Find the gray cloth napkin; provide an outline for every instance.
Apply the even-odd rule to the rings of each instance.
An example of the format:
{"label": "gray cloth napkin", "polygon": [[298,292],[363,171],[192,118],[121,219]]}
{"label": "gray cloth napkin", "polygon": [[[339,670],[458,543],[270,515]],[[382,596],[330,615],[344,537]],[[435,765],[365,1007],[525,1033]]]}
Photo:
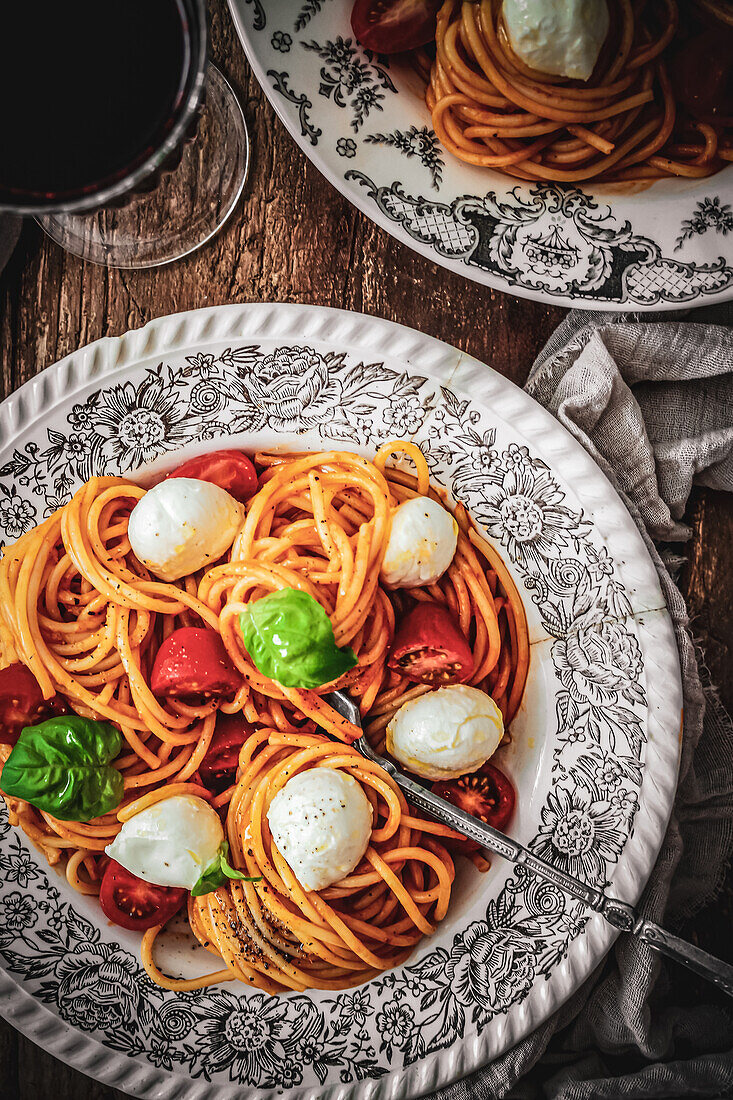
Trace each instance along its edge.
{"label": "gray cloth napkin", "polygon": [[[680,780],[673,814],[661,851],[640,904],[646,916],[673,929],[711,900],[721,885],[733,848],[733,724],[719,703],[691,637],[685,603],[671,576],[680,559],[669,546],[690,536],[681,519],[693,484],[733,490],[733,331],[722,326],[733,322],[733,307],[718,307],[713,325],[698,311],[693,322],[573,311],[560,326],[534,364],[525,388],[557,417],[593,457],[621,493],[644,538],[656,566],[676,632],[683,678],[685,715]],[[601,1100],[733,1096],[733,1012],[713,1003],[684,1008],[675,1005],[675,983],[680,971],[631,937],[621,936],[608,959],[552,1018],[494,1063],[437,1094],[434,1100],[537,1100]]]}

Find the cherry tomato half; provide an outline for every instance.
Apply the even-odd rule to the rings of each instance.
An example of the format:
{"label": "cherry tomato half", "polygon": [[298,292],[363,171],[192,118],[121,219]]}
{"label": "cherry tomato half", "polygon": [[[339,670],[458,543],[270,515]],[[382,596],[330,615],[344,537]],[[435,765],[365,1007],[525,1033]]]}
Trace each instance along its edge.
{"label": "cherry tomato half", "polygon": [[410,680],[435,685],[466,682],[474,671],[474,658],[468,642],[457,620],[448,608],[439,603],[426,601],[418,603],[401,621],[396,631],[388,662],[389,668],[400,672]]}
{"label": "cherry tomato half", "polygon": [[257,489],[257,473],[251,460],[241,451],[226,449],[198,456],[188,460],[168,474],[166,478],[183,477],[201,480],[215,484],[224,489],[241,502],[247,500]]}
{"label": "cherry tomato half", "polygon": [[436,16],[442,5],[442,0],[356,0],[351,17],[352,30],[359,43],[366,48],[375,52],[385,54],[402,52],[423,46],[435,38]]}
{"label": "cherry tomato half", "polygon": [[218,697],[234,697],[242,682],[242,678],[231,662],[219,634],[208,628],[183,627],[174,631],[161,645],[156,655],[151,674],[150,684],[153,694],[164,697],[190,699]]}
{"label": "cherry tomato half", "polygon": [[187,894],[184,889],[158,886],[143,880],[127,870],[111,858],[103,875],[99,897],[101,908],[108,919],[121,927],[135,931],[143,931],[155,925],[163,924],[179,910]]}
{"label": "cherry tomato half", "polygon": [[65,708],[63,701],[59,697],[49,700],[44,700],[39,684],[28,668],[19,661],[0,670],[0,743],[15,745],[22,729],[27,726],[32,726],[53,714],[63,713]]}
{"label": "cherry tomato half", "polygon": [[[478,771],[450,780],[442,780],[432,784],[432,790],[441,797],[488,824],[499,830],[504,830],[513,815],[516,799],[514,787],[506,775],[487,761]],[[480,846],[474,841],[465,838],[459,841],[446,841],[447,846],[465,853],[479,850]]]}
{"label": "cherry tomato half", "polygon": [[217,794],[225,790],[235,782],[239,753],[241,747],[254,730],[241,713],[233,714],[218,713],[215,730],[211,742],[198,770],[200,780],[207,789]]}

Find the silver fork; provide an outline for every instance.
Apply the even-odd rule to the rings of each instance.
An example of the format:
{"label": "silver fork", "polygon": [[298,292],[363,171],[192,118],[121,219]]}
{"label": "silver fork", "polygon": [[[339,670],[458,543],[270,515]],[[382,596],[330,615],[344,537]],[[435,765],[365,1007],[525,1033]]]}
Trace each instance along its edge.
{"label": "silver fork", "polygon": [[[382,767],[402,789],[410,802],[428,815],[478,843],[490,851],[541,876],[601,915],[614,929],[635,935],[653,949],[671,958],[717,986],[733,998],[733,966],[643,918],[630,904],[608,896],[600,890],[584,883],[540,858],[523,845],[443,799],[405,774],[390,760],[376,753],[362,734],[354,743],[354,747],[366,758]],[[361,718],[358,706],[345,692],[335,691],[325,697],[341,716],[361,729]]]}

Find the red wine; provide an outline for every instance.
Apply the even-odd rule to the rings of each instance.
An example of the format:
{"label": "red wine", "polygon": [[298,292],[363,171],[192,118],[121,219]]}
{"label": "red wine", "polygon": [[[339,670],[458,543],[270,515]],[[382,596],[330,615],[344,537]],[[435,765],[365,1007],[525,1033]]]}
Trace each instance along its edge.
{"label": "red wine", "polygon": [[63,206],[63,201],[99,191],[126,176],[155,152],[172,128],[189,94],[204,28],[191,17],[200,6],[188,0],[5,0],[0,7],[13,10],[0,16],[0,204]]}

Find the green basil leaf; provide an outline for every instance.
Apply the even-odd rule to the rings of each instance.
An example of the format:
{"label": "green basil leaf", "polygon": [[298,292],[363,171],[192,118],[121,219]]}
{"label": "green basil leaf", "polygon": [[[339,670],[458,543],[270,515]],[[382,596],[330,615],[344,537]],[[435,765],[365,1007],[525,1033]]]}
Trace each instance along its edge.
{"label": "green basil leaf", "polygon": [[191,896],[194,897],[202,896],[214,891],[226,881],[225,876],[222,874],[218,855],[213,862],[208,866],[191,891]]}
{"label": "green basil leaf", "polygon": [[260,881],[261,876],[253,877],[248,877],[238,870],[233,868],[228,862],[227,856],[228,854],[228,845],[225,841],[222,846],[226,850],[221,853],[220,860],[220,864],[222,872],[228,879],[233,879],[247,881]]}
{"label": "green basil leaf", "polygon": [[240,627],[248,654],[259,671],[284,686],[309,689],[334,681],[358,662],[350,647],[338,648],[329,618],[322,606],[310,595],[299,590],[287,588],[277,591],[249,604],[239,617]]}
{"label": "green basil leaf", "polygon": [[215,890],[220,886],[225,884],[228,879],[235,879],[250,882],[261,882],[261,876],[249,877],[230,866],[227,859],[229,850],[228,841],[223,841],[218,850],[216,857],[207,867],[191,891],[192,898],[204,895]]}
{"label": "green basil leaf", "polygon": [[123,777],[110,763],[121,751],[122,737],[118,730],[108,722],[96,721],[73,715],[52,717],[36,726],[24,728],[3,769],[0,784],[5,794],[20,798],[61,820],[85,822],[111,811],[120,804],[123,794]]}

